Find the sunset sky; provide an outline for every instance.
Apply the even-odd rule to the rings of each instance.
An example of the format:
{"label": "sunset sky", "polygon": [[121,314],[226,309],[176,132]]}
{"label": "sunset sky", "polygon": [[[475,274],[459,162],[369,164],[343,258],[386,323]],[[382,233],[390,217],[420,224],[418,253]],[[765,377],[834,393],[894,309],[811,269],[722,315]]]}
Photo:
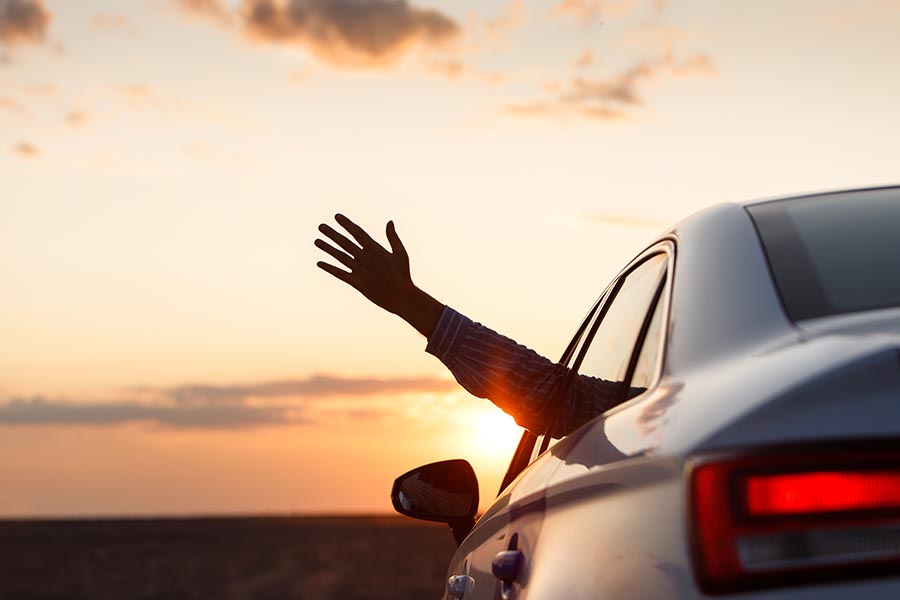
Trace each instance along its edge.
{"label": "sunset sky", "polygon": [[900,0],[703,0],[429,0],[0,0],[0,356],[0,517],[243,513],[387,513],[393,476],[425,462],[460,457],[474,463],[486,501],[494,495],[519,433],[497,408],[460,390],[414,330],[316,268],[316,226],[340,210],[384,240],[384,222],[393,218],[412,258],[413,278],[437,299],[553,358],[558,358],[588,307],[619,268],[671,223],[714,203],[836,188],[900,182]]}

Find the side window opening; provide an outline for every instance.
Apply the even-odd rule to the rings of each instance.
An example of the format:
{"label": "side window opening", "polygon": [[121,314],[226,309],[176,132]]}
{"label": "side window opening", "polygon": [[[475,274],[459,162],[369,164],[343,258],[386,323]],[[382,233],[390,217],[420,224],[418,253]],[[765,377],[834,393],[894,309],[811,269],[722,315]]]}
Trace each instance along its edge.
{"label": "side window opening", "polygon": [[652,317],[648,319],[641,336],[643,340],[640,351],[633,358],[634,365],[628,378],[629,398],[634,390],[646,390],[653,382],[657,369],[660,345],[662,337],[663,307],[663,292],[665,288],[665,278],[661,284],[654,300]]}
{"label": "side window opening", "polygon": [[665,287],[667,256],[664,252],[649,257],[616,282],[610,293],[610,299],[601,309],[573,365],[573,375],[567,382],[548,435],[543,436],[536,454],[541,453],[549,447],[552,439],[560,438],[581,425],[647,388],[655,375],[662,321],[662,295]]}

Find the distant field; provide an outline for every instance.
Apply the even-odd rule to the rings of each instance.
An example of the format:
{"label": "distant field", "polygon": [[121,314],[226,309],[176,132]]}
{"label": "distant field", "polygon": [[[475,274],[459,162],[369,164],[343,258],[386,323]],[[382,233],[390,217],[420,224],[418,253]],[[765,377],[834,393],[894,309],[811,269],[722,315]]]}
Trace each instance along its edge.
{"label": "distant field", "polygon": [[355,517],[287,518],[231,518],[67,521],[0,521],[0,600],[184,600],[188,599],[417,600],[439,598],[443,592],[446,566],[455,546],[449,528],[400,517]]}

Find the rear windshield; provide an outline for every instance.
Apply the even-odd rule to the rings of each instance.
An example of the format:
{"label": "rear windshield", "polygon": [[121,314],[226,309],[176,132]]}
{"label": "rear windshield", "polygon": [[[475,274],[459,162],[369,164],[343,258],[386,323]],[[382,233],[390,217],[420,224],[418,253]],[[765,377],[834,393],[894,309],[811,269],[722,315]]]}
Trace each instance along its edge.
{"label": "rear windshield", "polygon": [[900,188],[880,189],[829,194],[769,202],[746,207],[756,225],[767,255],[776,284],[790,318],[796,321],[842,313],[900,306]]}

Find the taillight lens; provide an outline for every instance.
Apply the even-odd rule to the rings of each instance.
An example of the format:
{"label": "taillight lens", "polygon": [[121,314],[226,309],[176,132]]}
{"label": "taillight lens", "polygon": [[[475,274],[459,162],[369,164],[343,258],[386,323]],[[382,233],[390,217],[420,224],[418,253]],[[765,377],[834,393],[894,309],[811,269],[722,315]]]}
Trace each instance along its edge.
{"label": "taillight lens", "polygon": [[719,457],[697,462],[690,471],[691,509],[695,570],[700,587],[707,593],[722,593],[756,588],[899,572],[900,563],[900,447],[896,444],[841,444],[842,449],[824,448],[783,449],[749,455]]}

